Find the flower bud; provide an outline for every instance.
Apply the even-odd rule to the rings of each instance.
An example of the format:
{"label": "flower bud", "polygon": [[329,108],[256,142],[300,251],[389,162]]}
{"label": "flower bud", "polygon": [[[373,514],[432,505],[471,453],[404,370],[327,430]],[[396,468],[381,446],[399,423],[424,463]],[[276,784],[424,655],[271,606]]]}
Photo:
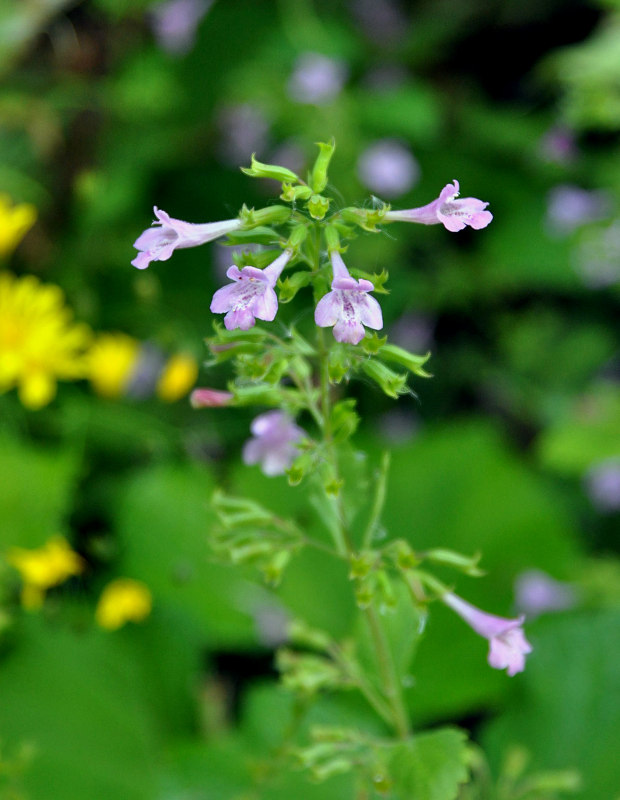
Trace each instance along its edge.
{"label": "flower bud", "polygon": [[283,183],[299,183],[299,178],[295,173],[285,167],[263,163],[256,160],[254,153],[252,155],[250,168],[241,168],[242,172],[252,177],[265,178],[269,178],[274,179]]}
{"label": "flower bud", "polygon": [[333,139],[328,143],[316,143],[320,150],[319,154],[316,160],[312,171],[310,183],[314,192],[319,193],[323,191],[327,184],[328,180],[328,168],[335,149],[335,140]]}

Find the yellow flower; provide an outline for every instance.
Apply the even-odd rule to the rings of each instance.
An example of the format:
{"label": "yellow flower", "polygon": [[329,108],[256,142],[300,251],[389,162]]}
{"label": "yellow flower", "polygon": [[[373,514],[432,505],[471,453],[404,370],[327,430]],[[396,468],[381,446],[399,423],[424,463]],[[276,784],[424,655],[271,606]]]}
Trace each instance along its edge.
{"label": "yellow flower", "polygon": [[16,386],[23,405],[31,409],[38,409],[51,401],[56,393],[57,379],[74,380],[84,376],[86,367],[84,351],[90,341],[90,330],[86,325],[74,322],[71,310],[65,305],[63,293],[58,286],[41,284],[35,276],[16,277],[7,272],[0,272],[0,394]]}
{"label": "yellow flower", "polygon": [[0,258],[10,255],[36,221],[37,211],[33,205],[25,203],[13,206],[10,198],[4,194],[0,194]]}
{"label": "yellow flower", "polygon": [[103,333],[97,337],[89,353],[88,362],[88,377],[96,393],[106,398],[115,398],[122,395],[132,374],[139,356],[140,346],[138,341],[123,333]]}
{"label": "yellow flower", "polygon": [[55,536],[38,549],[27,549],[16,547],[10,549],[6,557],[7,562],[17,569],[22,578],[23,584],[21,598],[23,607],[30,609],[36,609],[42,605],[46,591],[50,588],[64,582],[67,578],[81,573],[84,568],[84,563],[80,556],[72,550],[66,540],[60,536]]}
{"label": "yellow flower", "polygon": [[110,630],[115,630],[123,626],[126,622],[131,621],[139,622],[150,614],[152,603],[151,593],[146,585],[139,581],[127,578],[115,579],[105,587],[100,597],[95,614],[96,621],[101,627]]}
{"label": "yellow flower", "polygon": [[159,378],[156,388],[156,395],[165,402],[174,402],[185,396],[194,385],[198,374],[198,366],[196,360],[189,355],[179,354],[172,357],[168,362]]}

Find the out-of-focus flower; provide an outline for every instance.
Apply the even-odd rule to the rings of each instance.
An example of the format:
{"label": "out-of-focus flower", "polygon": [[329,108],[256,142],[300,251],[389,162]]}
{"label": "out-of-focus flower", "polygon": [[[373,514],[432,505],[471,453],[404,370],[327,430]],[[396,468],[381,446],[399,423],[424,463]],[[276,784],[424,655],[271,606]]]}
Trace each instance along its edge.
{"label": "out-of-focus flower", "polygon": [[219,289],[214,294],[210,308],[213,313],[225,313],[224,324],[228,330],[236,329],[247,330],[255,325],[255,318],[271,322],[277,314],[278,303],[274,288],[282,271],[292,256],[292,250],[285,250],[281,255],[263,270],[246,265],[241,271],[237,266],[230,266],[226,275],[234,282]]}
{"label": "out-of-focus flower", "polygon": [[185,396],[195,384],[198,373],[198,364],[194,358],[186,354],[176,354],[169,360],[159,378],[156,388],[156,395],[165,402],[175,402]]}
{"label": "out-of-focus flower", "polygon": [[585,285],[592,289],[603,289],[620,281],[620,220],[615,220],[614,222],[602,230],[598,229],[587,231],[575,254],[575,269],[581,277]]}
{"label": "out-of-focus flower", "polygon": [[[239,164],[248,160],[252,153],[265,151],[267,144],[270,125],[267,118],[261,109],[248,103],[224,107],[218,114],[217,124],[220,136],[218,151],[222,160],[238,169]],[[280,160],[272,163],[281,164]]]}
{"label": "out-of-focus flower", "polygon": [[458,614],[475,632],[489,640],[490,646],[488,660],[490,666],[497,669],[506,669],[509,676],[513,676],[525,669],[525,656],[532,652],[532,647],[525,638],[522,627],[525,617],[521,616],[517,619],[505,619],[485,612],[475,607],[453,593],[447,593],[442,596],[442,601]]}
{"label": "out-of-focus flower", "polygon": [[408,35],[411,28],[410,23],[405,17],[399,4],[391,0],[355,0],[352,9],[353,13],[361,25],[367,37],[374,42],[393,43]]}
{"label": "out-of-focus flower", "polygon": [[0,194],[0,258],[10,255],[19,244],[35,222],[37,217],[36,207],[27,203],[13,205],[10,197],[4,194]]}
{"label": "out-of-focus flower", "polygon": [[391,139],[383,139],[372,144],[362,153],[358,161],[357,170],[361,181],[373,192],[381,196],[390,198],[397,197],[405,193],[417,183],[420,175],[420,169],[418,163],[408,148],[398,141]]}
{"label": "out-of-focus flower", "polygon": [[542,137],[539,143],[539,151],[541,158],[549,162],[561,165],[566,165],[572,162],[576,159],[578,152],[574,132],[565,126],[555,125],[546,132]]}
{"label": "out-of-focus flower", "polygon": [[531,569],[523,572],[518,575],[515,582],[515,603],[518,610],[532,618],[546,612],[560,611],[573,607],[576,603],[576,593],[573,587],[569,584],[557,581],[541,570]]}
{"label": "out-of-focus flower", "polygon": [[288,82],[288,92],[290,97],[299,103],[319,105],[327,104],[340,93],[346,80],[348,71],[344,63],[336,59],[314,52],[307,52],[300,55],[297,60]]}
{"label": "out-of-focus flower", "polygon": [[8,551],[6,559],[21,575],[23,583],[21,598],[22,605],[28,609],[36,609],[41,607],[47,590],[66,581],[69,577],[80,574],[84,568],[84,563],[80,556],[71,549],[65,538],[57,536],[52,538],[41,547],[34,549],[29,549],[14,547]]}
{"label": "out-of-focus flower", "polygon": [[606,218],[611,212],[611,199],[606,191],[589,191],[573,185],[558,185],[549,192],[547,200],[547,221],[552,232],[561,235],[567,235],[580,226]]}
{"label": "out-of-focus flower", "polygon": [[89,352],[88,365],[88,377],[95,392],[101,396],[109,398],[116,398],[123,395],[138,359],[140,350],[140,343],[133,338],[123,333],[105,333],[98,335]]}
{"label": "out-of-focus flower", "polygon": [[620,510],[620,455],[603,461],[592,466],[584,476],[584,483],[586,491],[593,505],[602,513],[612,513]]}
{"label": "out-of-focus flower", "polygon": [[90,330],[86,325],[74,322],[71,311],[65,304],[63,294],[59,287],[52,285],[42,285],[35,276],[26,276],[18,278],[7,272],[0,274],[0,393],[17,386],[20,400],[26,408],[37,409],[49,403],[55,395],[57,380],[77,380],[86,374],[85,351],[91,340]]}
{"label": "out-of-focus flower", "polygon": [[231,392],[202,387],[194,390],[190,396],[190,404],[194,409],[217,407],[223,407],[229,405],[235,396]]}
{"label": "out-of-focus flower", "polygon": [[166,2],[158,3],[149,10],[149,15],[153,32],[160,47],[167,52],[173,55],[183,55],[189,52],[194,44],[198,26],[211,7],[213,0],[170,0]]}
{"label": "out-of-focus flower", "polygon": [[134,247],[141,252],[130,262],[138,269],[146,269],[152,261],[166,261],[171,257],[175,249],[194,247],[204,244],[240,228],[242,224],[239,219],[232,219],[213,223],[195,224],[172,218],[164,211],[154,207],[154,213],[157,218],[152,224],[161,227],[151,228],[144,231],[134,243]]}
{"label": "out-of-focus flower", "polygon": [[242,455],[244,463],[251,465],[259,463],[264,474],[270,476],[283,474],[291,465],[298,453],[297,443],[306,436],[305,432],[297,426],[289,415],[282,411],[274,410],[262,414],[255,418],[251,424],[251,430],[253,437],[245,443]]}
{"label": "out-of-focus flower", "polygon": [[385,221],[409,221],[429,225],[441,223],[448,231],[457,232],[469,226],[477,230],[484,228],[492,221],[493,217],[491,213],[485,210],[489,203],[475,198],[459,198],[459,183],[456,179],[453,184],[447,184],[441,192],[437,199],[422,207],[405,210],[388,211],[385,216]]}
{"label": "out-of-focus flower", "polygon": [[96,622],[101,627],[108,630],[117,630],[129,621],[140,622],[150,614],[152,606],[152,598],[150,590],[144,583],[130,578],[118,578],[109,583],[104,589],[99,599],[95,613]]}
{"label": "out-of-focus flower", "polygon": [[333,271],[332,291],[320,299],[315,310],[315,322],[320,327],[334,326],[334,337],[337,341],[358,344],[365,335],[364,325],[379,331],[383,326],[382,312],[379,304],[375,298],[369,296],[367,292],[374,291],[374,286],[370,281],[363,279],[358,281],[351,277],[338,251],[330,253]]}

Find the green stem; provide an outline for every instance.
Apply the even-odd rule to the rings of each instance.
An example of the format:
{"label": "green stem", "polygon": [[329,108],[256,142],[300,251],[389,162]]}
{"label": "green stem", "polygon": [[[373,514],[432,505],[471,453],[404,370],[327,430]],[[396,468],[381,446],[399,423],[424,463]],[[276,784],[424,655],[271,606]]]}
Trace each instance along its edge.
{"label": "green stem", "polygon": [[410,734],[410,729],[406,710],[404,704],[401,687],[393,657],[378,615],[374,606],[370,605],[365,610],[365,614],[375,648],[384,690],[390,704],[393,714],[392,721],[400,738],[405,738]]}
{"label": "green stem", "polygon": [[375,532],[378,525],[385,501],[387,478],[390,461],[390,455],[388,451],[383,452],[381,462],[376,484],[374,500],[371,512],[363,539],[362,550],[370,549]]}

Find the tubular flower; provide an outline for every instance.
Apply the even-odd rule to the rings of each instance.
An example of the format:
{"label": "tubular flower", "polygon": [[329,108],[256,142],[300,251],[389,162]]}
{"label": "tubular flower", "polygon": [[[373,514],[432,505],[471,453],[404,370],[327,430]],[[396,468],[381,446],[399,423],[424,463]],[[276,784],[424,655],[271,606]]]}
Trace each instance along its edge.
{"label": "tubular flower", "polygon": [[247,330],[255,325],[255,318],[271,322],[277,314],[278,303],[274,288],[282,271],[292,256],[292,250],[287,249],[274,261],[262,270],[248,265],[240,269],[236,266],[230,266],[226,275],[234,282],[217,290],[213,297],[210,308],[213,313],[226,313],[224,320],[225,327],[229,330],[237,329]]}
{"label": "tubular flower", "polygon": [[221,407],[228,406],[235,397],[231,392],[204,387],[199,387],[192,391],[190,395],[190,405],[195,409],[214,407]]}
{"label": "tubular flower", "polygon": [[240,228],[243,223],[238,219],[232,219],[219,222],[200,224],[190,223],[172,218],[164,211],[159,209],[155,206],[153,210],[157,219],[151,224],[161,226],[156,228],[151,227],[143,232],[134,243],[134,247],[141,252],[130,262],[138,269],[146,269],[152,261],[167,261],[171,256],[175,249],[195,247],[206,243]]}
{"label": "tubular flower", "polygon": [[446,593],[442,598],[443,602],[455,611],[475,632],[489,640],[490,646],[488,660],[490,666],[497,669],[507,669],[508,676],[513,676],[517,673],[523,671],[525,666],[525,656],[532,652],[532,647],[525,638],[522,627],[525,617],[521,616],[516,619],[505,619],[485,612],[468,603],[461,598],[451,593]]}
{"label": "tubular flower", "polygon": [[90,342],[91,333],[86,325],[73,322],[72,313],[65,304],[63,294],[59,287],[52,285],[42,285],[35,276],[17,278],[6,272],[0,274],[0,394],[17,386],[21,403],[29,409],[42,408],[54,398],[57,379],[74,380],[82,377],[88,372],[85,351]]}
{"label": "tubular flower", "polygon": [[36,609],[41,607],[47,590],[52,587],[61,584],[71,576],[80,574],[83,570],[84,563],[80,556],[72,550],[66,540],[60,536],[52,538],[41,547],[36,549],[27,549],[16,547],[11,548],[7,554],[6,559],[21,575],[23,582],[21,597],[22,605],[28,609]]}
{"label": "tubular flower", "polygon": [[33,225],[36,220],[37,212],[35,206],[27,203],[18,204],[13,206],[10,198],[4,194],[0,194],[0,257],[10,255]]}
{"label": "tubular flower", "polygon": [[152,606],[151,592],[146,585],[139,581],[127,578],[120,578],[114,580],[105,587],[99,599],[95,613],[96,622],[103,628],[109,630],[117,630],[129,621],[140,622],[150,614]]}
{"label": "tubular flower", "polygon": [[251,431],[254,437],[247,441],[243,449],[243,462],[249,465],[260,463],[264,475],[273,476],[283,474],[293,461],[298,453],[297,443],[306,436],[305,432],[297,426],[289,415],[279,410],[274,410],[262,414],[255,418],[251,424]]}
{"label": "tubular flower", "polygon": [[384,221],[409,221],[429,225],[442,223],[446,229],[452,232],[457,232],[469,226],[476,230],[484,228],[492,221],[493,216],[490,212],[485,210],[489,203],[473,198],[459,198],[459,183],[456,179],[453,183],[447,184],[443,189],[437,199],[422,207],[406,210],[387,211]]}
{"label": "tubular flower", "polygon": [[365,335],[364,325],[378,331],[383,327],[382,313],[378,302],[367,294],[375,288],[370,281],[363,279],[358,281],[351,277],[339,253],[335,251],[330,254],[333,271],[332,291],[327,294],[318,302],[315,312],[315,322],[320,327],[334,326],[334,336],[337,341],[358,344]]}

